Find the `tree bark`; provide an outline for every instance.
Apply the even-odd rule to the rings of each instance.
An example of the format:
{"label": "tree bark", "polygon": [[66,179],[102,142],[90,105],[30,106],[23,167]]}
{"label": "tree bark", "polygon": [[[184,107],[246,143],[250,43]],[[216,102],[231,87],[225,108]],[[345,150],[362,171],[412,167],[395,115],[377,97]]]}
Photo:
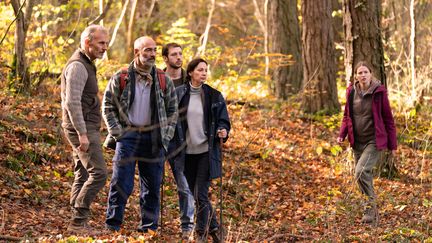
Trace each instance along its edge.
{"label": "tree bark", "polygon": [[[15,64],[13,68],[13,72],[16,79],[14,83],[15,88],[19,92],[27,92],[30,90],[31,84],[27,61],[25,54],[27,32],[32,14],[33,6],[35,2],[34,0],[25,1],[21,4],[19,0],[12,0],[11,3],[14,10],[15,16],[17,17],[16,24],[15,36],[14,57]],[[21,6],[25,5],[25,10],[23,13]]]}
{"label": "tree bark", "polygon": [[331,13],[332,5],[332,0],[321,0],[319,1],[309,0],[302,1],[303,30],[302,34],[303,50],[303,85],[302,108],[304,112],[309,113],[323,112],[324,113],[333,113],[340,110],[340,105],[337,98],[336,75],[336,64],[334,42],[334,34],[332,24],[332,17]]}
{"label": "tree bark", "polygon": [[152,26],[153,22],[151,22],[152,18],[153,11],[154,12],[160,11],[156,8],[157,4],[157,1],[155,0],[151,0],[150,5],[147,9],[146,7],[147,13],[147,14],[145,17],[145,23],[143,27],[143,33],[147,35],[154,35],[147,32],[149,32],[148,27],[151,26]]}
{"label": "tree bark", "polygon": [[[358,0],[343,0],[344,23],[345,43],[345,65],[347,85],[353,81],[354,67],[359,61],[367,61],[372,67],[372,74],[385,85],[387,84],[384,66],[384,55],[381,31],[381,0],[371,0],[358,2]],[[398,175],[398,171],[395,166],[394,159],[386,153],[381,153],[379,161],[376,166],[376,173],[380,176],[391,178]]]}
{"label": "tree bark", "polygon": [[124,58],[124,60],[126,63],[133,59],[134,52],[133,41],[133,32],[134,28],[133,27],[135,23],[135,15],[137,7],[138,1],[140,0],[134,0],[133,4],[132,5],[129,17],[129,21],[127,29],[127,37],[126,44],[125,49],[126,47],[126,54]]}
{"label": "tree bark", "polygon": [[270,52],[284,55],[277,59],[277,65],[274,69],[273,74],[273,79],[275,83],[275,92],[277,97],[281,99],[286,99],[291,95],[299,92],[302,84],[303,72],[301,50],[301,39],[300,28],[298,19],[297,0],[272,0],[269,5],[269,28],[271,32],[271,41]]}
{"label": "tree bark", "polygon": [[411,80],[411,104],[407,104],[412,107],[416,106],[416,102],[419,98],[417,95],[417,90],[416,69],[416,54],[415,50],[416,44],[416,31],[415,24],[416,26],[415,19],[415,5],[414,0],[410,0],[410,24],[411,29],[410,34],[410,58]]}
{"label": "tree bark", "polygon": [[372,74],[386,86],[386,77],[384,65],[384,55],[381,30],[381,0],[370,0],[366,1],[350,0],[343,0],[344,23],[345,41],[345,63],[346,79],[347,83],[353,80],[353,70],[355,65],[360,61],[366,61],[373,67]]}
{"label": "tree bark", "polygon": [[[269,1],[268,0],[264,0],[264,9],[262,14],[261,11],[257,1],[253,0],[254,5],[255,9],[255,15],[261,29],[263,33],[264,41],[265,66],[264,75],[265,79],[267,79],[269,72],[270,59],[268,55],[269,53],[269,41],[268,20],[268,13],[267,15],[268,9],[268,5]],[[270,88],[272,88],[272,85],[270,85]]]}

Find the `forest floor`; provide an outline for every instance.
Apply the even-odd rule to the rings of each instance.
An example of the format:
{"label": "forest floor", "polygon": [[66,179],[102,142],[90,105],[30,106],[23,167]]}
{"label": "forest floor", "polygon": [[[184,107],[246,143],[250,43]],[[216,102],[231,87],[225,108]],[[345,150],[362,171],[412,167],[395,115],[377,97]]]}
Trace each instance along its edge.
{"label": "forest floor", "polygon": [[[394,161],[400,174],[392,179],[378,178],[374,181],[378,199],[380,217],[378,225],[366,225],[359,222],[363,211],[362,197],[357,189],[352,176],[352,156],[347,144],[339,147],[335,143],[341,116],[305,116],[300,113],[298,103],[295,99],[284,103],[268,100],[251,102],[230,102],[229,107],[232,129],[229,141],[224,145],[223,178],[223,213],[224,225],[228,231],[226,241],[231,242],[342,241],[347,242],[405,241],[432,242],[432,199],[430,161],[430,117],[407,120],[403,115],[397,117],[400,144]],[[163,228],[154,234],[141,234],[135,231],[139,221],[139,204],[137,183],[127,206],[123,228],[119,233],[100,236],[96,238],[67,235],[66,230],[70,216],[68,201],[73,176],[71,156],[71,148],[63,140],[60,125],[61,117],[59,87],[45,86],[30,96],[15,96],[0,90],[0,241],[24,240],[54,242],[83,242],[96,240],[138,242],[152,241],[167,242],[180,242],[179,214],[176,189],[169,167],[165,169]],[[92,206],[91,225],[98,229],[103,229],[108,188],[108,182]],[[212,186],[211,197],[219,213],[219,180],[214,180]],[[105,157],[110,169],[112,152],[105,152]]]}

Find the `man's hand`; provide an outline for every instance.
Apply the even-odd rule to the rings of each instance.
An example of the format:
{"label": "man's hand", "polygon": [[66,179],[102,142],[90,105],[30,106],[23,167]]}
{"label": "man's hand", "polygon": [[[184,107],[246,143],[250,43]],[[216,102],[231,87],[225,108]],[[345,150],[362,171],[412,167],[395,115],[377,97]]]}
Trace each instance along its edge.
{"label": "man's hand", "polygon": [[83,152],[87,152],[87,151],[89,147],[89,141],[87,135],[88,134],[83,134],[79,135],[80,146],[78,146],[78,149]]}
{"label": "man's hand", "polygon": [[221,129],[217,131],[217,133],[220,139],[221,138],[226,138],[227,136],[227,130],[225,129]]}
{"label": "man's hand", "polygon": [[344,139],[340,137],[337,138],[337,143],[339,144],[343,143],[343,141]]}

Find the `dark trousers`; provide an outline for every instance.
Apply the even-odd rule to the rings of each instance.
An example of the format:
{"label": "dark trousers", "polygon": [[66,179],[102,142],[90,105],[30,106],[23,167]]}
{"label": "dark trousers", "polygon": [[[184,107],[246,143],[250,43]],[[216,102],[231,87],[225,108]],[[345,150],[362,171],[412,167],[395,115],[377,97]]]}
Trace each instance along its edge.
{"label": "dark trousers", "polygon": [[135,170],[136,164],[138,164],[140,191],[140,199],[141,221],[138,229],[145,231],[149,229],[156,230],[158,226],[160,203],[160,188],[162,179],[163,167],[163,149],[161,149],[159,155],[152,155],[152,141],[150,132],[140,132],[132,131],[125,134],[116,144],[116,151],[113,160],[113,171],[108,199],[108,204],[106,218],[106,226],[115,230],[119,230],[123,221],[125,208],[127,201],[133,190]]}
{"label": "dark trousers", "polygon": [[178,196],[179,200],[179,205],[181,217],[180,218],[182,231],[192,231],[194,224],[194,210],[195,212],[194,204],[194,200],[193,195],[190,189],[186,178],[184,173],[184,169],[178,168],[176,167],[174,159],[170,159],[169,162],[177,187]]}
{"label": "dark trousers", "polygon": [[199,235],[203,235],[219,227],[218,223],[216,219],[216,214],[212,207],[211,203],[208,196],[209,189],[210,183],[209,162],[209,152],[199,154],[186,154],[185,159],[185,175],[195,200],[197,217],[196,222],[196,230]]}

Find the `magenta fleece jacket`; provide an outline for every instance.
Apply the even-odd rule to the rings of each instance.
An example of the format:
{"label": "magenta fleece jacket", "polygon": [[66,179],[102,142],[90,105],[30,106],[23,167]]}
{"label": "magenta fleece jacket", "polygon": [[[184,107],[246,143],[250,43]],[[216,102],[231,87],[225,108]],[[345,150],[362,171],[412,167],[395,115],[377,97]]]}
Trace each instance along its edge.
{"label": "magenta fleece jacket", "polygon": [[[376,146],[378,150],[388,149],[391,150],[396,150],[397,146],[396,129],[390,105],[387,92],[383,84],[376,89],[372,95],[372,108],[374,123],[375,130]],[[354,142],[354,135],[352,119],[350,107],[353,107],[349,104],[350,100],[349,97],[350,93],[353,88],[353,85],[351,85],[347,88],[346,95],[346,101],[345,108],[342,123],[340,130],[339,137],[344,139],[348,134],[348,141],[353,148]]]}

